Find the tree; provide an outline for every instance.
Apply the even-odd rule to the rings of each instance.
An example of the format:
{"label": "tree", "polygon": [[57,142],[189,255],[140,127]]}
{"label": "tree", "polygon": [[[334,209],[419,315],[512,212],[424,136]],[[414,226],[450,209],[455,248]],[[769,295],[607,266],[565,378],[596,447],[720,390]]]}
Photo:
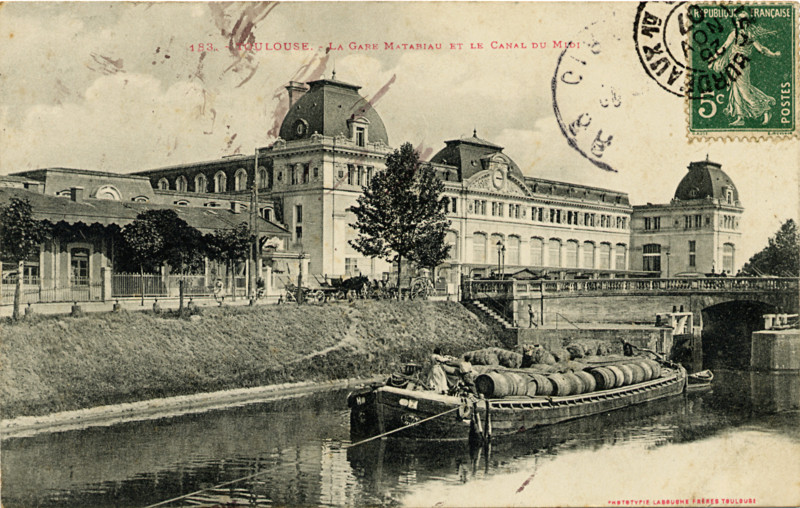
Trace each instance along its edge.
{"label": "tree", "polygon": [[742,269],[742,273],[752,276],[769,275],[796,277],[800,275],[800,236],[797,225],[793,219],[787,219],[780,227],[774,236],[769,239],[768,244],[764,249],[752,256]]}
{"label": "tree", "polygon": [[[217,230],[212,234],[205,235],[206,252],[209,259],[225,263],[227,273],[233,276],[233,264],[242,261],[246,259],[252,246],[252,238],[249,227],[247,223],[242,223],[233,229],[225,230]],[[235,286],[232,280],[231,285],[234,289],[234,299],[235,297]]]}
{"label": "tree", "polygon": [[[175,211],[170,209],[158,209],[141,212],[134,221],[123,228],[122,235],[130,257],[134,259],[139,266],[142,279],[142,303],[144,298],[143,276],[145,267],[154,270],[165,264],[183,274],[191,267],[196,265],[202,258],[203,249],[202,234],[179,217]],[[181,302],[183,294],[183,289],[181,285]]]}
{"label": "tree", "polygon": [[24,261],[37,252],[47,233],[47,227],[40,221],[33,219],[31,203],[26,199],[12,198],[8,204],[0,209],[0,258],[14,262],[18,264],[12,316],[15,321],[20,318],[20,309],[24,271]]}
{"label": "tree", "polygon": [[419,156],[410,143],[405,143],[388,156],[385,170],[376,174],[358,199],[358,204],[351,208],[356,217],[356,223],[350,225],[358,231],[358,237],[348,243],[359,252],[370,257],[380,257],[398,264],[398,289],[400,285],[402,260],[407,260],[427,266],[436,266],[446,257],[449,247],[444,246],[444,233],[449,224],[440,201],[444,186],[430,167],[420,165]]}

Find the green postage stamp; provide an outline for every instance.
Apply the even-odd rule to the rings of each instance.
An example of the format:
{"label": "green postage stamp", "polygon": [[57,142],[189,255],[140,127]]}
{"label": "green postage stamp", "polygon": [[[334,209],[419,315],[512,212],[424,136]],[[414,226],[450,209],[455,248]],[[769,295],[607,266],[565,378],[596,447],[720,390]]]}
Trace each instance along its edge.
{"label": "green postage stamp", "polygon": [[688,131],[689,137],[724,136],[757,137],[770,136],[794,136],[797,132],[797,4],[764,2],[756,4],[746,3],[701,3],[690,5],[686,10],[685,50],[692,72],[687,73],[686,87]]}

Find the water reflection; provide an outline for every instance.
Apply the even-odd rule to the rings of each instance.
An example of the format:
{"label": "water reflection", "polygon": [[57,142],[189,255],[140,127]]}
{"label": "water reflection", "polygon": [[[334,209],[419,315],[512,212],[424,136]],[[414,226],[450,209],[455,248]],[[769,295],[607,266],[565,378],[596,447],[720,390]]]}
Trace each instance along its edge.
{"label": "water reflection", "polygon": [[[800,375],[718,371],[713,391],[674,398],[562,424],[495,441],[490,449],[472,449],[461,443],[434,444],[400,440],[374,441],[346,451],[350,436],[345,392],[333,392],[163,420],[132,423],[3,441],[2,455],[3,505],[10,508],[17,506],[144,506],[250,475],[251,479],[169,505],[186,506],[196,503],[238,503],[256,505],[371,505],[431,501],[422,494],[432,488],[474,486],[513,479],[513,489],[538,487],[546,468],[566,467],[577,455],[599,463],[578,482],[601,476],[608,465],[622,459],[634,471],[653,453],[680,454],[687,442],[693,446],[734,433],[763,432],[777,439],[800,443]],[[725,448],[718,449],[716,460],[727,461]],[[616,455],[626,450],[637,450],[631,454]]]}

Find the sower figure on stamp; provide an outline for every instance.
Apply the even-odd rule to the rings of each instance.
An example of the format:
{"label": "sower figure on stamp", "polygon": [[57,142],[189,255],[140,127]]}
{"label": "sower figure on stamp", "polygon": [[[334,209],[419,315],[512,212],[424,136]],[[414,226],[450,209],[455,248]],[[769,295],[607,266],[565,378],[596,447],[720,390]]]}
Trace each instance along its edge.
{"label": "sower figure on stamp", "polygon": [[731,81],[727,105],[724,111],[729,116],[734,118],[730,125],[735,126],[743,125],[746,118],[758,118],[763,116],[762,124],[767,124],[771,117],[771,109],[776,103],[776,99],[766,94],[751,84],[751,55],[754,48],[759,52],[770,57],[777,57],[781,55],[780,51],[771,51],[760,42],[765,37],[776,32],[754,25],[745,11],[738,13],[739,25],[745,27],[737,34],[735,30],[729,34],[725,42],[709,61],[709,67],[712,71],[722,74],[726,74],[726,69],[732,63],[741,71],[740,75]]}

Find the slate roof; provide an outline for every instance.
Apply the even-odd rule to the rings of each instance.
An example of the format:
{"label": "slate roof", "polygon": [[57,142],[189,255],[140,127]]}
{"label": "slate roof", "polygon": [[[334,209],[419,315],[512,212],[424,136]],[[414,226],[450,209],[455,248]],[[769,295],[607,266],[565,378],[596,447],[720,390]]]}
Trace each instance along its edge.
{"label": "slate roof", "polygon": [[[96,223],[107,226],[115,224],[121,227],[133,221],[140,212],[156,209],[174,209],[180,218],[204,233],[209,233],[219,229],[230,229],[250,220],[250,212],[235,213],[228,209],[215,208],[181,207],[148,203],[112,201],[87,198],[81,201],[73,201],[68,197],[52,196],[17,188],[0,188],[0,205],[5,205],[13,198],[27,199],[31,203],[34,219],[48,220],[54,223],[63,221],[69,224],[82,223],[89,225]],[[269,236],[287,236],[289,232],[279,225],[259,217],[259,230],[261,234]]]}
{"label": "slate roof", "polygon": [[[368,143],[380,141],[389,146],[388,136],[383,121],[369,102],[358,93],[360,87],[339,81],[324,79],[307,83],[310,89],[293,104],[284,118],[279,134],[281,138],[288,141],[308,138],[316,132],[324,136],[333,137],[342,134],[349,137],[348,120],[357,117],[364,117],[369,122],[368,133]],[[302,134],[297,133],[297,124],[300,120],[306,122],[307,126]]]}
{"label": "slate roof", "polygon": [[706,161],[691,162],[688,168],[689,172],[683,177],[676,190],[674,198],[678,200],[690,200],[710,198],[721,199],[725,200],[724,186],[733,190],[733,201],[738,204],[739,200],[739,194],[732,180],[721,168],[721,164],[705,160]]}
{"label": "slate roof", "polygon": [[[458,167],[460,180],[465,180],[484,169],[481,159],[486,156],[503,151],[503,147],[477,137],[475,130],[472,136],[453,140],[445,141],[446,147],[441,150],[430,159],[431,163],[448,165]],[[522,174],[514,161],[509,158],[511,168],[518,174]]]}

